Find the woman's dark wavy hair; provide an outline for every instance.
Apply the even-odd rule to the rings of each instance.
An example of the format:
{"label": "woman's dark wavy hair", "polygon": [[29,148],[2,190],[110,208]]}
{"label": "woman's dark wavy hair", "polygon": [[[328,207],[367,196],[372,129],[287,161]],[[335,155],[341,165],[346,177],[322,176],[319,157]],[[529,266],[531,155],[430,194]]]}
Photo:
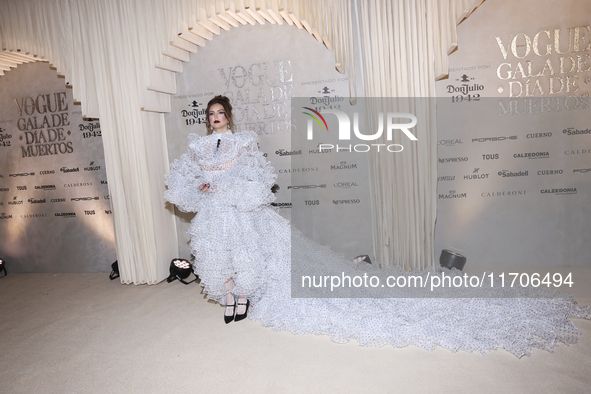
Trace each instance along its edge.
{"label": "woman's dark wavy hair", "polygon": [[209,119],[209,112],[212,105],[216,104],[220,104],[224,109],[226,118],[228,121],[228,127],[234,134],[234,126],[232,112],[232,107],[229,98],[221,95],[217,95],[212,99],[208,102],[206,110],[206,118],[207,136],[213,133]]}

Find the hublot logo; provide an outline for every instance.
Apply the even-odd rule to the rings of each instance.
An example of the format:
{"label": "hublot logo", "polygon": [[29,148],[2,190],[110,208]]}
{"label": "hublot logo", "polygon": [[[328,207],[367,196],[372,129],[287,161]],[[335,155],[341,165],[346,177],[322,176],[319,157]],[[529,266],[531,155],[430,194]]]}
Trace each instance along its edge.
{"label": "hublot logo", "polygon": [[90,166],[84,167],[84,171],[96,171],[101,169],[101,166],[94,165],[94,161],[93,161],[88,165]]}
{"label": "hublot logo", "polygon": [[12,201],[8,201],[8,205],[22,205],[24,201],[22,200],[17,200],[17,197],[15,196]]}
{"label": "hublot logo", "polygon": [[474,168],[473,173],[470,175],[464,175],[464,180],[471,180],[484,179],[488,179],[489,174],[480,174],[479,172],[480,168]]}

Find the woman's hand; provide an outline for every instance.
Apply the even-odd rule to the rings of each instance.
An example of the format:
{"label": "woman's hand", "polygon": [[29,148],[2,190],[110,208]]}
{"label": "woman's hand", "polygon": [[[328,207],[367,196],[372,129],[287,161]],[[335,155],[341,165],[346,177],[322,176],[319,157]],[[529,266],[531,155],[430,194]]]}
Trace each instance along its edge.
{"label": "woman's hand", "polygon": [[210,184],[201,184],[199,187],[199,189],[203,192],[208,192],[210,187]]}

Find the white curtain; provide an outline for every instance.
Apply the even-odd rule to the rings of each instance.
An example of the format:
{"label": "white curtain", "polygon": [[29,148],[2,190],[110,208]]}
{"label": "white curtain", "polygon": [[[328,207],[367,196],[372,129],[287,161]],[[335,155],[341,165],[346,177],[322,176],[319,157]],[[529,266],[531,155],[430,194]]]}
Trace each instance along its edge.
{"label": "white curtain", "polygon": [[[362,68],[364,96],[434,96],[433,79],[447,73],[446,56],[455,43],[455,25],[479,4],[479,0],[375,0],[368,2],[357,0],[3,0],[0,4],[0,38],[5,58],[17,52],[49,61],[72,87],[75,100],[81,102],[83,116],[101,119],[107,173],[110,190],[121,279],[123,283],[156,283],[166,277],[169,262],[177,253],[177,237],[172,211],[167,209],[162,198],[164,173],[169,170],[163,116],[170,108],[169,95],[175,93],[175,72],[182,72],[182,62],[189,62],[189,53],[198,53],[198,47],[213,39],[222,30],[246,24],[287,23],[306,30],[335,54],[335,67],[341,72],[349,71],[351,78],[355,75],[354,42],[364,59],[358,65]],[[434,128],[426,126],[425,137],[412,153],[399,163],[373,158],[373,171],[374,217],[376,236],[376,254],[382,262],[405,263],[407,267],[423,267],[432,262],[433,233],[435,214]],[[395,180],[396,184],[384,189],[384,179]]]}

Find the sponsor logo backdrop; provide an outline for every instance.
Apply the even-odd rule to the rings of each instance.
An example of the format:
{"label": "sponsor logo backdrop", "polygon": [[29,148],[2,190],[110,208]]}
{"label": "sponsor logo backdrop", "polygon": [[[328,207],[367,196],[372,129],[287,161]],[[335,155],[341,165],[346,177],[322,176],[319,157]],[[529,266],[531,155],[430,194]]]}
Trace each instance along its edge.
{"label": "sponsor logo backdrop", "polygon": [[10,272],[106,272],[116,257],[113,224],[106,178],[100,124],[97,120],[84,121],[79,106],[74,104],[71,92],[47,63],[32,63],[19,66],[0,77],[0,256],[7,260]]}
{"label": "sponsor logo backdrop", "polygon": [[458,28],[459,50],[450,56],[450,78],[437,82],[438,106],[438,214],[436,234],[438,249],[450,248],[468,256],[467,268],[493,271],[499,268],[532,268],[589,264],[591,249],[591,214],[588,203],[591,197],[591,49],[591,3],[584,0],[551,1],[547,0],[524,0],[519,2],[496,0],[485,3]]}

